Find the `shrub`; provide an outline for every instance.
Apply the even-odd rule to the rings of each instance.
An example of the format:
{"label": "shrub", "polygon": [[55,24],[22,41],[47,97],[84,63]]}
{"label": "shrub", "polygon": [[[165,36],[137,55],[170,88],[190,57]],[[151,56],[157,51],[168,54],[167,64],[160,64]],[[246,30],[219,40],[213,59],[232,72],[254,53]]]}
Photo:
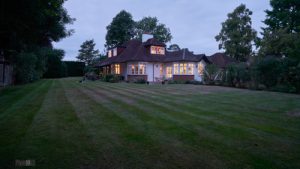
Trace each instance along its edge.
{"label": "shrub", "polygon": [[273,58],[269,58],[271,59],[265,59],[261,61],[257,64],[256,68],[258,72],[258,79],[259,83],[263,84],[268,88],[273,87],[271,86],[276,86],[278,82],[278,78],[281,72],[281,65],[280,60]]}
{"label": "shrub", "polygon": [[53,49],[48,49],[45,53],[45,54],[47,57],[47,70],[44,75],[45,78],[59,78],[67,76],[67,66],[62,61],[63,55],[64,57],[64,52],[63,50]]}
{"label": "shrub", "polygon": [[225,75],[223,79],[224,80],[223,82],[228,85],[230,86],[237,87],[246,87],[248,82],[251,80],[250,72],[247,65],[244,63],[240,63],[236,64],[231,64],[227,67]]}
{"label": "shrub", "polygon": [[261,84],[265,85],[267,89],[275,91],[286,92],[300,93],[300,62],[297,60],[287,58],[281,59],[271,58],[267,58],[269,59],[264,59],[253,66],[251,77],[253,81],[257,84]]}
{"label": "shrub", "polygon": [[37,61],[37,56],[33,53],[24,53],[22,52],[16,56],[15,71],[16,69],[16,77],[17,83],[22,83],[20,84],[32,82],[40,78],[39,75],[35,69]]}
{"label": "shrub", "polygon": [[108,75],[103,75],[102,80],[106,82],[116,83],[121,81],[124,80],[123,76],[119,75],[111,74],[106,74]]}
{"label": "shrub", "polygon": [[136,78],[133,82],[137,84],[145,84],[148,82],[143,78]]}
{"label": "shrub", "polygon": [[210,85],[214,84],[216,79],[220,72],[220,70],[217,66],[213,64],[208,64],[210,65],[206,65],[205,70],[204,77],[204,81],[206,84],[210,84]]}

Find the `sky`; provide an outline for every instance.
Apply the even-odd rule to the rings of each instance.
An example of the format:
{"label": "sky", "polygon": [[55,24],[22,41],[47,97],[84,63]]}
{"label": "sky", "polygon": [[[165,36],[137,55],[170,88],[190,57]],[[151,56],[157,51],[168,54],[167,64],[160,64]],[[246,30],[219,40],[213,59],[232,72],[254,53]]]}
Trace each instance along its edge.
{"label": "sky", "polygon": [[105,36],[107,31],[106,26],[110,24],[112,20],[122,9],[132,14],[134,20],[137,21],[147,16],[157,17],[160,23],[165,24],[170,30],[173,38],[169,44],[177,44],[182,48],[187,48],[197,54],[205,54],[208,56],[220,51],[217,43],[214,37],[221,31],[221,23],[227,19],[227,14],[233,11],[236,7],[242,3],[246,5],[253,12],[252,19],[252,26],[256,31],[261,32],[261,27],[265,26],[262,22],[265,18],[265,10],[270,9],[269,0],[152,0],[150,1],[142,0],[73,0],[69,0],[63,5],[67,10],[69,15],[77,20],[72,25],[68,25],[67,28],[76,30],[73,35],[53,44],[55,48],[64,49],[66,53],[63,60],[75,60],[81,45],[85,40],[94,39],[97,48],[100,52],[104,52]]}

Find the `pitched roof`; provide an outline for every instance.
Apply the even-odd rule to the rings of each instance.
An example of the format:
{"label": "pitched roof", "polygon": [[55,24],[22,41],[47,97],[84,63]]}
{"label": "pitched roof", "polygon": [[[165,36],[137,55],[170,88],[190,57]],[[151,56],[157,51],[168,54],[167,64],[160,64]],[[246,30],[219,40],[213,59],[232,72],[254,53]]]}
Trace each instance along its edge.
{"label": "pitched roof", "polygon": [[216,53],[211,56],[207,58],[214,64],[221,68],[226,68],[229,64],[237,62],[236,61],[236,60],[232,58],[231,58],[224,53]]}
{"label": "pitched roof", "polygon": [[150,45],[157,46],[161,46],[165,47],[166,45],[164,43],[160,42],[154,38],[152,38],[148,39],[145,43],[144,41],[144,46],[152,46]]}
{"label": "pitched roof", "polygon": [[144,43],[138,40],[131,40],[125,43],[126,47],[124,51],[122,53],[117,56],[111,57],[98,63],[94,66],[99,67],[104,66],[116,63],[120,63],[133,61],[150,62],[172,62],[183,61],[198,62],[202,60],[206,61],[206,62],[210,63],[210,62],[204,54],[195,55],[187,49],[183,49],[178,51],[169,52],[171,51],[165,51],[165,55],[151,54],[150,55],[149,48],[149,44],[159,46],[164,46],[166,45],[162,43],[152,38],[153,39],[150,39]]}

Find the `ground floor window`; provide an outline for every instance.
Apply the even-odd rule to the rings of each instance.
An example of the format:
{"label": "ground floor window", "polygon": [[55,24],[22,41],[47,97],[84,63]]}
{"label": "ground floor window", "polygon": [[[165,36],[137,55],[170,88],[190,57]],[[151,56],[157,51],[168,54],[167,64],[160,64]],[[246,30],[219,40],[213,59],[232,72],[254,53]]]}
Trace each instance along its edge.
{"label": "ground floor window", "polygon": [[115,66],[114,64],[115,74],[120,74],[120,64],[115,64]]}
{"label": "ground floor window", "polygon": [[146,73],[146,64],[144,63],[137,63],[135,64],[129,64],[128,67],[128,74],[133,75],[145,75]]}
{"label": "ground floor window", "polygon": [[168,67],[166,67],[166,77],[168,78],[172,78],[172,67],[170,66]]}
{"label": "ground floor window", "polygon": [[181,64],[175,63],[174,66],[174,74],[181,75],[193,75],[193,70],[194,64],[188,63],[190,64],[186,63],[179,63]]}
{"label": "ground floor window", "polygon": [[198,64],[198,74],[200,75],[204,75],[204,69],[205,67],[203,63],[201,62],[199,63]]}

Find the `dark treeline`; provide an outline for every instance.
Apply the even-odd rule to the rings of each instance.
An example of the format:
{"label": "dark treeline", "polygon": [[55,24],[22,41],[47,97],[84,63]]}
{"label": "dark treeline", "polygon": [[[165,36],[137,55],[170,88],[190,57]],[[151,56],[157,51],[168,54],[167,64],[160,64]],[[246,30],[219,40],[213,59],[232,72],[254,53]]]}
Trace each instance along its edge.
{"label": "dark treeline", "polygon": [[[216,36],[216,40],[220,42],[219,48],[224,50],[227,55],[237,60],[237,63],[231,65],[224,70],[217,69],[212,66],[208,66],[207,77],[211,77],[215,75],[215,78],[205,78],[211,83],[218,83],[222,85],[251,88],[256,89],[263,89],[287,92],[300,93],[300,0],[271,0],[270,4],[272,8],[270,10],[266,10],[266,19],[263,21],[266,26],[263,30],[261,39],[257,37],[257,32],[251,27],[252,23],[251,18],[252,12],[243,4],[237,7],[233,12],[228,14],[228,19],[222,23],[222,28],[220,34]],[[256,51],[252,50],[256,47]]]}
{"label": "dark treeline", "polygon": [[59,49],[54,49],[51,42],[56,42],[66,37],[71,35],[73,31],[66,29],[66,24],[70,24],[74,21],[63,7],[64,0],[49,0],[45,1],[35,0],[10,0],[8,1],[1,1],[0,51],[6,60],[13,64],[14,68],[14,74],[17,83],[27,83],[41,78],[44,76],[59,77],[63,76],[66,67],[64,65],[61,61],[64,55],[64,51]]}

